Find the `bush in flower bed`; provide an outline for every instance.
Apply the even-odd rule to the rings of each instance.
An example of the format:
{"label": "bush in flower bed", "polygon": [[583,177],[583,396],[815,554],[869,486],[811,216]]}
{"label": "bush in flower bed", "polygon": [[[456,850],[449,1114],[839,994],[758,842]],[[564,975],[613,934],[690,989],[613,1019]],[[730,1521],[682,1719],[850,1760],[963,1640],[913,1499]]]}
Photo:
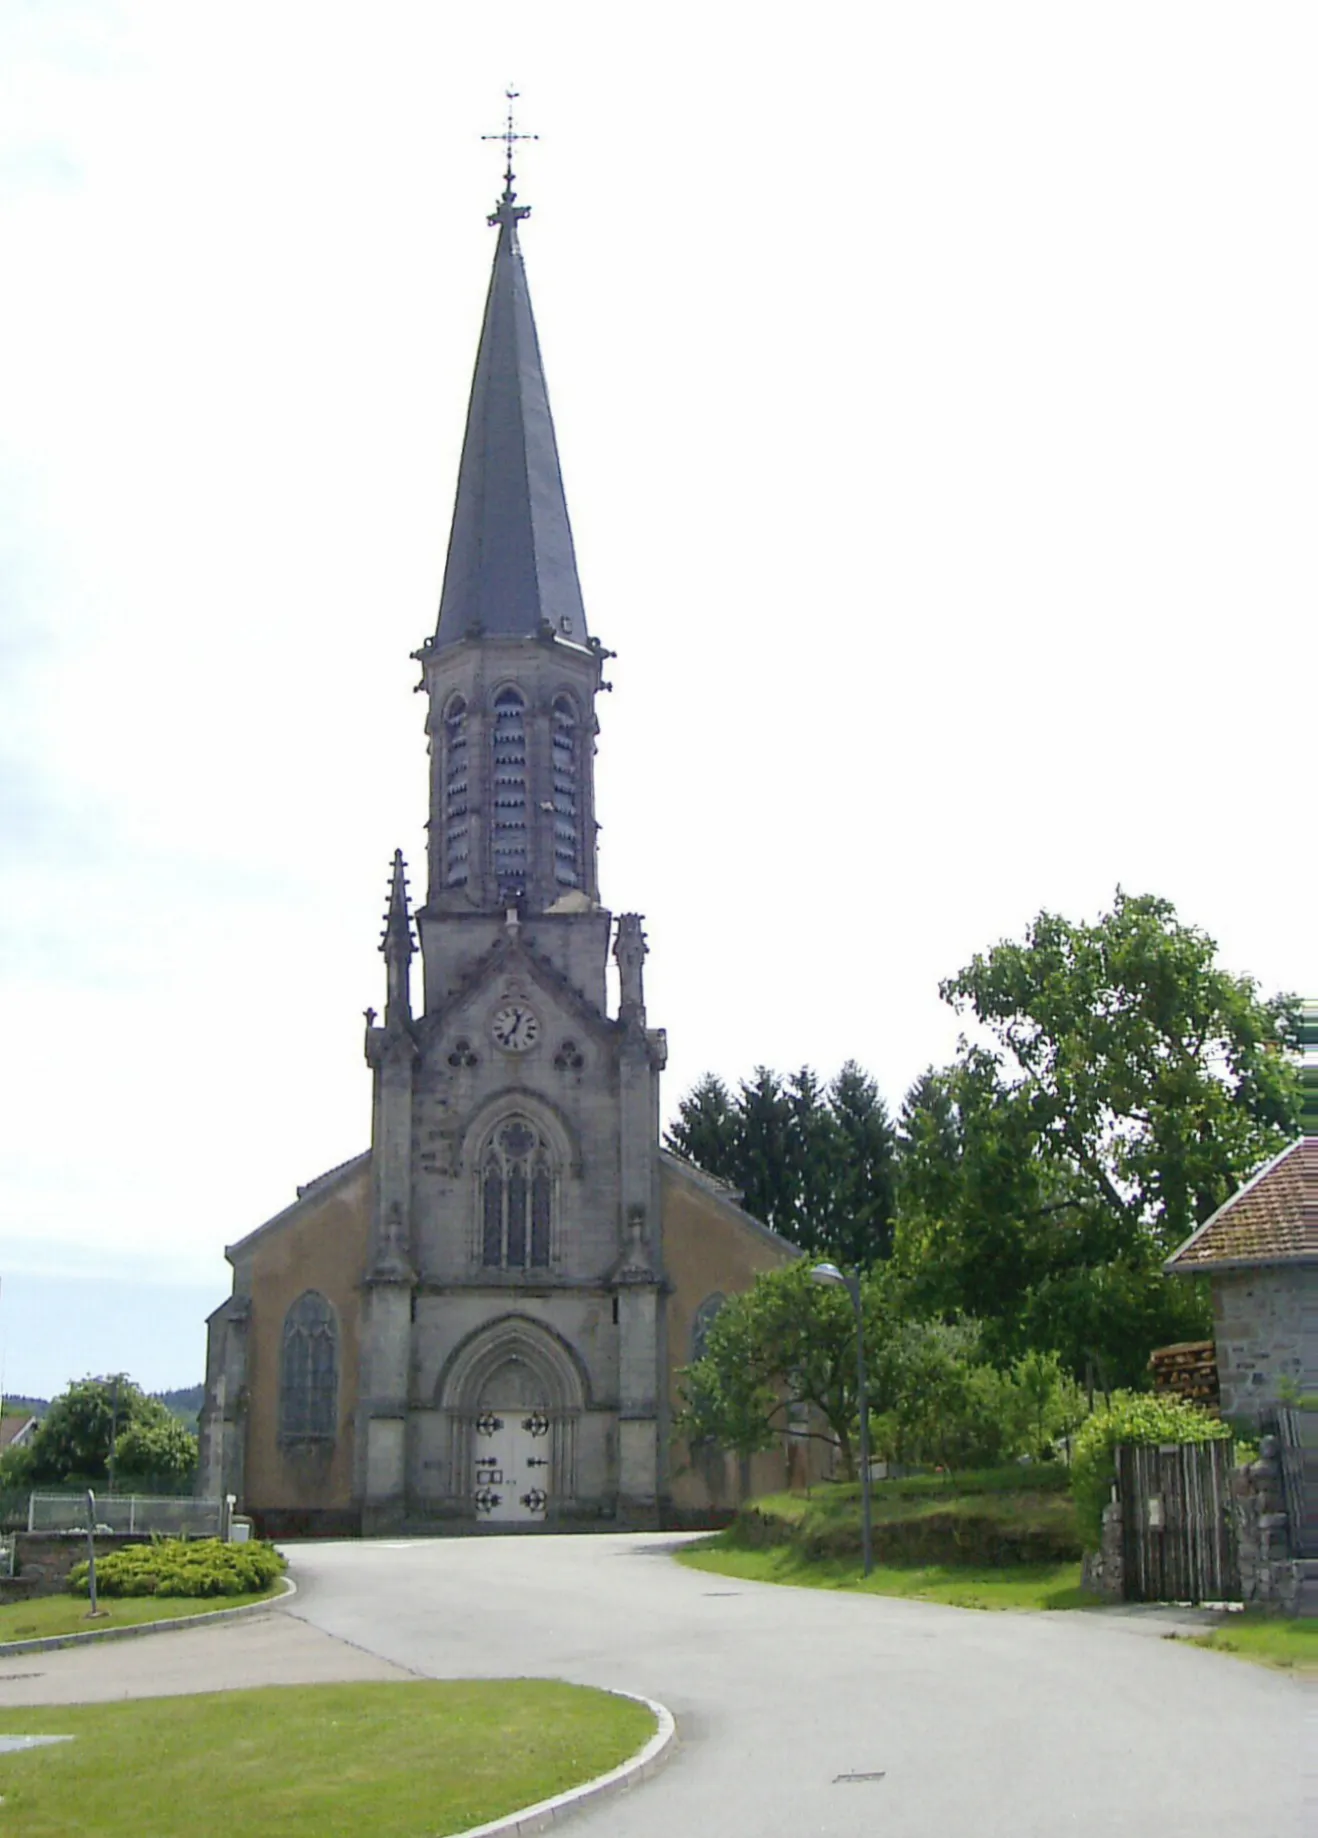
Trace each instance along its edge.
{"label": "bush in flower bed", "polygon": [[[97,1594],[108,1596],[151,1596],[209,1597],[258,1593],[270,1587],[286,1567],[285,1561],[272,1545],[260,1542],[228,1543],[218,1540],[161,1539],[144,1544],[126,1546],[96,1561]],[[89,1595],[88,1564],[84,1561],[71,1570],[68,1587],[74,1594]]]}

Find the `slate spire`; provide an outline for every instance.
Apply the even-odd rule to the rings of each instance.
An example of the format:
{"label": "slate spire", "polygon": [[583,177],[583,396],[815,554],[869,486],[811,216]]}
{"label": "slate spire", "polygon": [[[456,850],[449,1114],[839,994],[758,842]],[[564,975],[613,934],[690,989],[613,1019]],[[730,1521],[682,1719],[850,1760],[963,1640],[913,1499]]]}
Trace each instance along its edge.
{"label": "slate spire", "polygon": [[518,224],[531,213],[516,203],[510,159],[503,195],[488,220],[499,232],[472,387],[435,643],[442,646],[476,633],[495,637],[552,634],[583,645],[587,630],[547,390],[518,235]]}

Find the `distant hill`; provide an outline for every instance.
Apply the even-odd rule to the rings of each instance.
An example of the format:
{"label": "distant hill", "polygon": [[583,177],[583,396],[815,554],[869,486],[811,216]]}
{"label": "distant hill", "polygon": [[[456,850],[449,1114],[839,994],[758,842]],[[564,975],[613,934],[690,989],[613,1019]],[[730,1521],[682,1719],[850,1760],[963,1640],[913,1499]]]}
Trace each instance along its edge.
{"label": "distant hill", "polygon": [[199,1383],[193,1386],[164,1391],[151,1394],[192,1431],[196,1432],[198,1415],[204,1399],[204,1384]]}
{"label": "distant hill", "polygon": [[41,1418],[49,1407],[49,1400],[24,1396],[16,1394],[4,1396],[3,1402],[4,1414],[9,1415],[24,1413]]}

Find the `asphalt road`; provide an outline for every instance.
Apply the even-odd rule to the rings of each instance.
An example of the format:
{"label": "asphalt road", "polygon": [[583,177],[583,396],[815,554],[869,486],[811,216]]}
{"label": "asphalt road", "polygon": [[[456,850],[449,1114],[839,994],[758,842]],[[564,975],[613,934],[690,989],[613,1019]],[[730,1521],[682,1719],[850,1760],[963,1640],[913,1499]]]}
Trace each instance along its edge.
{"label": "asphalt road", "polygon": [[565,1830],[600,1838],[1034,1838],[1297,1838],[1305,1828],[1303,1770],[1310,1691],[1293,1678],[1165,1640],[1166,1620],[1150,1615],[980,1613],[891,1600],[742,1583],[689,1570],[672,1561],[673,1538],[644,1534],[571,1538],[541,1536],[295,1546],[290,1552],[300,1591],[288,1612],[385,1660],[431,1676],[550,1676],[638,1692],[664,1701],[678,1719],[680,1751],[652,1781],[575,1818]]}

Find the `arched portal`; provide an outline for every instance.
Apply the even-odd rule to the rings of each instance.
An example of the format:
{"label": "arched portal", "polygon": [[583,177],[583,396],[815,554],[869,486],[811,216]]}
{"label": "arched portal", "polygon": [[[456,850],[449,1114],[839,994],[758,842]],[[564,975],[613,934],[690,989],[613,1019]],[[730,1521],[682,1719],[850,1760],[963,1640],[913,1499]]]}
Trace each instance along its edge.
{"label": "arched portal", "polygon": [[457,1348],[440,1377],[437,1401],[449,1424],[451,1473],[477,1522],[496,1524],[532,1523],[555,1517],[575,1501],[578,1427],[588,1397],[583,1371],[568,1345],[542,1324],[522,1315],[507,1315],[477,1331]]}

